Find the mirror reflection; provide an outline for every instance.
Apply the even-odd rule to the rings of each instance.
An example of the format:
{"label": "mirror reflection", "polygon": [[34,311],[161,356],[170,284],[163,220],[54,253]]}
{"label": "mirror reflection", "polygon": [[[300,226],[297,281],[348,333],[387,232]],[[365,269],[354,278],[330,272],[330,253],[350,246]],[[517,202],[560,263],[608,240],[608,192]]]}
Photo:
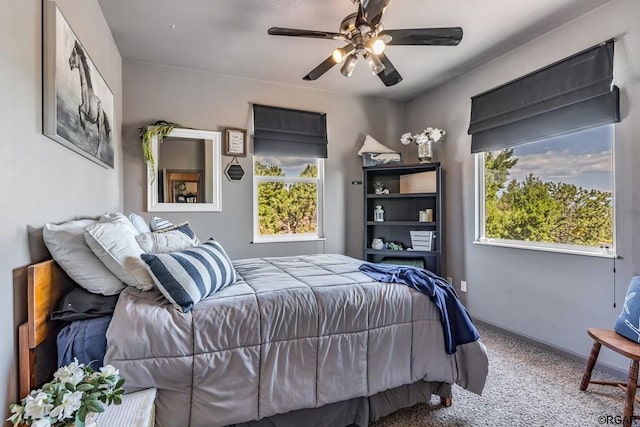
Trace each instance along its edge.
{"label": "mirror reflection", "polygon": [[203,140],[169,138],[164,139],[159,148],[158,167],[158,202],[163,203],[211,203],[210,199],[206,200],[205,192],[203,188],[203,181],[205,169],[205,145]]}
{"label": "mirror reflection", "polygon": [[174,129],[169,135],[160,142],[156,138],[152,138],[152,146],[157,164],[156,176],[150,181],[149,196],[149,211],[220,211],[220,133],[187,129]]}

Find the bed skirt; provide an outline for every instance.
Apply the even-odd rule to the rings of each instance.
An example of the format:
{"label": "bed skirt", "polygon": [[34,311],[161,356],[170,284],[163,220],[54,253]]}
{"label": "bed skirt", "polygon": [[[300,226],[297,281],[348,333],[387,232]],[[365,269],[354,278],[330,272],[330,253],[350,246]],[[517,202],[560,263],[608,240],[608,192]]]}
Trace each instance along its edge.
{"label": "bed skirt", "polygon": [[298,427],[303,425],[307,427],[338,427],[354,425],[360,427],[365,427],[383,417],[401,409],[428,402],[433,394],[443,397],[451,397],[451,384],[438,382],[419,381],[415,383],[398,387],[381,392],[369,397],[354,398],[346,401],[333,403],[317,408],[303,409],[273,416],[259,420],[236,424],[228,427]]}

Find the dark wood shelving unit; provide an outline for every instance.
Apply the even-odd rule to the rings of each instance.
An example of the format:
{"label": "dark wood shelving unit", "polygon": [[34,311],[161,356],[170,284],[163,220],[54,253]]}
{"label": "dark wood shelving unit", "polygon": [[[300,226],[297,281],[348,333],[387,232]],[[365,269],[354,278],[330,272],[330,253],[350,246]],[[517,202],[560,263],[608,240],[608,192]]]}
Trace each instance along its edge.
{"label": "dark wood shelving unit", "polygon": [[[401,165],[364,167],[364,182],[363,180],[365,215],[363,220],[364,232],[363,259],[369,262],[379,262],[419,264],[439,275],[444,275],[442,257],[444,249],[443,225],[445,217],[443,209],[443,174],[439,162],[415,165]],[[432,251],[406,250],[412,247],[411,232],[415,230],[433,231]],[[380,237],[385,242],[400,243],[405,250],[375,249],[371,248],[372,240]],[[433,209],[433,220],[428,222],[419,222],[419,210]],[[381,205],[385,212],[384,221],[380,222],[373,221],[374,217],[373,213],[376,205]],[[375,184],[378,180],[388,190],[390,194],[375,194]]]}

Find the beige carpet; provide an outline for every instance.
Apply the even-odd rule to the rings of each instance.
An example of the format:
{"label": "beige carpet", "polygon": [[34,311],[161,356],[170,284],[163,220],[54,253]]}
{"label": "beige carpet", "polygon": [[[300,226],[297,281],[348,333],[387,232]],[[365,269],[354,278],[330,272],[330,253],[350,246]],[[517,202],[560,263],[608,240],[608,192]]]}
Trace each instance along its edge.
{"label": "beige carpet", "polygon": [[[586,392],[580,392],[579,385],[584,369],[584,364],[547,351],[529,343],[482,325],[479,329],[482,340],[488,349],[490,367],[486,387],[481,397],[454,385],[453,393],[453,407],[445,408],[440,405],[439,398],[433,397],[430,403],[421,404],[390,415],[372,425],[376,427],[420,426],[425,427],[440,426],[584,426],[621,425],[621,417],[624,404],[624,393],[616,387],[595,385],[591,384]],[[595,370],[592,378],[615,379]],[[636,413],[640,415],[640,405],[636,405]],[[640,426],[639,420],[634,425]],[[602,352],[609,351],[603,347]]]}

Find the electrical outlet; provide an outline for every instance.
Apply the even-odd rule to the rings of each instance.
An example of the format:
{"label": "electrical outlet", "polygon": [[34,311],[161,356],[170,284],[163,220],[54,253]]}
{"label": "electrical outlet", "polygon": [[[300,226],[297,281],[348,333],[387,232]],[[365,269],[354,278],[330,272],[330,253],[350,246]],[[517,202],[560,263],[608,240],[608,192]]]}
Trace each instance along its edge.
{"label": "electrical outlet", "polygon": [[449,282],[451,285],[453,282],[452,278],[451,276],[447,276],[446,278],[447,282]]}
{"label": "electrical outlet", "polygon": [[462,282],[461,280],[461,292],[467,292],[467,282],[463,280]]}

